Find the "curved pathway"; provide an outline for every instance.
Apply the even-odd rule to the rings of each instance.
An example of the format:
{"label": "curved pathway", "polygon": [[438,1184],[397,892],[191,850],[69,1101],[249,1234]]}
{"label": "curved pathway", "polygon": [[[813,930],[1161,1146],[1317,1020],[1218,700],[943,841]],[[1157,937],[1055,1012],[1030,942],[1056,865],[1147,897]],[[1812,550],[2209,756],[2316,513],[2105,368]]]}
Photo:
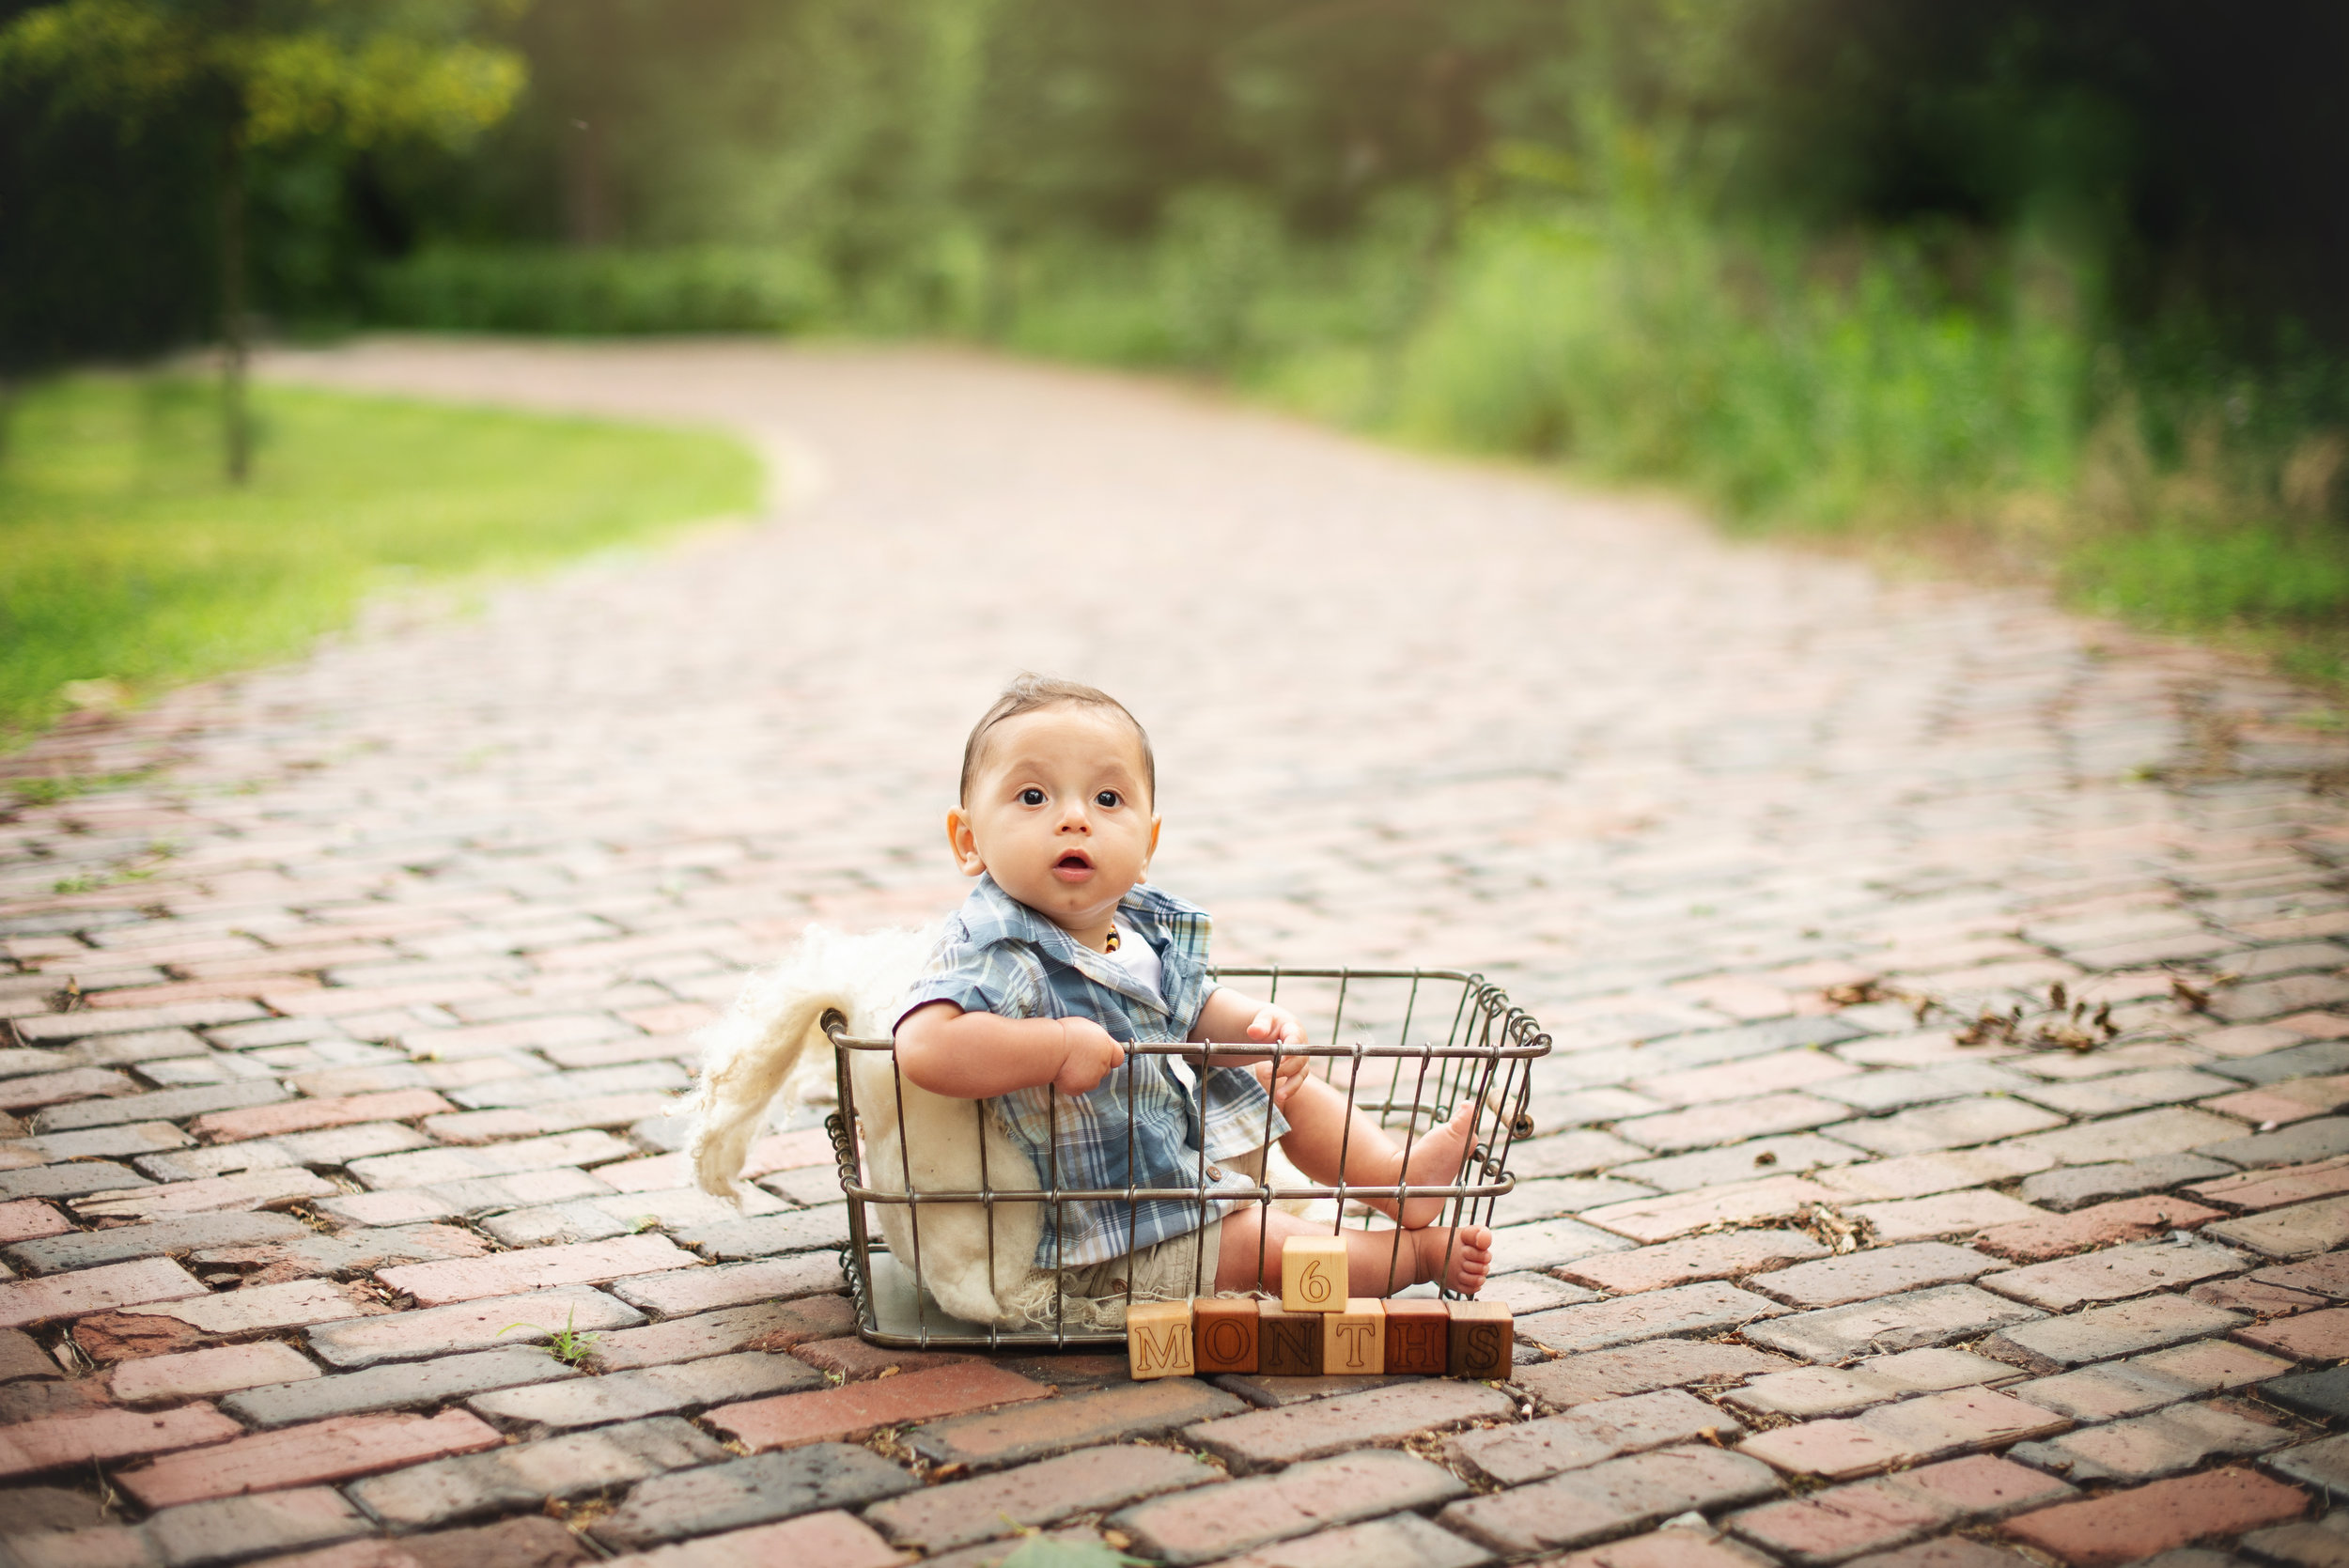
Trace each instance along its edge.
{"label": "curved pathway", "polygon": [[[1579,494],[1532,473],[1403,455],[1164,386],[934,350],[385,341],[272,358],[267,373],[327,384],[734,426],[776,467],[773,515],[498,590],[468,616],[386,613],[300,663],[181,692],[131,719],[70,726],[0,768],[130,780],[0,819],[0,1517],[79,1530],[12,1541],[24,1561],[215,1563],[316,1546],[319,1567],[572,1559],[755,1528],[666,1560],[888,1561],[875,1530],[941,1556],[988,1519],[1111,1521],[1144,1555],[1200,1562],[1253,1547],[1250,1520],[1342,1526],[1258,1560],[1465,1563],[1688,1523],[1606,1562],[1831,1561],[1946,1536],[1920,1563],[1996,1563],[1995,1537],[2082,1563],[2279,1527],[2349,1475],[2320,1429],[2345,1396],[2312,1370],[2347,1357],[2349,1192],[2349,1016],[2343,743],[2291,689],[2203,653],[2144,643],[2010,592],[1886,580],[1851,562],[1727,542],[1669,506]],[[1522,1345],[1517,1400],[1414,1382],[1237,1421],[1259,1384],[1137,1395],[1097,1358],[927,1365],[844,1341],[819,1141],[784,1133],[748,1219],[684,1191],[669,1109],[693,1058],[685,1034],[810,918],[858,925],[933,918],[960,893],[938,839],[966,724],[1020,667],[1073,674],[1118,691],[1154,733],[1167,827],[1159,878],[1213,908],[1225,959],[1478,967],[1553,1030],[1500,1250]],[[1183,1441],[1267,1494],[1248,1509],[1185,1499],[1215,1469],[1163,1447],[1097,1447],[1215,1420]],[[603,1335],[590,1378],[497,1330],[559,1313]],[[1952,1037],[1986,1008],[2020,1008],[2019,1039]],[[1407,1440],[1391,1462],[1296,1470],[1364,1442]],[[955,1412],[1061,1390],[1019,1421]],[[2332,1534],[2258,1549],[2313,1562]]]}

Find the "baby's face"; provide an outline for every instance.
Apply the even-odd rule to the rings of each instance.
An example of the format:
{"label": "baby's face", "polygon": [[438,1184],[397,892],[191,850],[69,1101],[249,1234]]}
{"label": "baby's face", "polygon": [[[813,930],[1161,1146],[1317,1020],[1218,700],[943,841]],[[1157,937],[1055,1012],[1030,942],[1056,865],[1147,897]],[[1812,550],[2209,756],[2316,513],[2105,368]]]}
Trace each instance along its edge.
{"label": "baby's face", "polygon": [[990,731],[967,800],[948,815],[949,842],[965,875],[990,873],[1008,894],[1081,937],[1105,929],[1117,901],[1142,878],[1157,841],[1159,821],[1152,814],[1138,737],[1115,716],[1081,706],[1045,708],[1006,721]]}

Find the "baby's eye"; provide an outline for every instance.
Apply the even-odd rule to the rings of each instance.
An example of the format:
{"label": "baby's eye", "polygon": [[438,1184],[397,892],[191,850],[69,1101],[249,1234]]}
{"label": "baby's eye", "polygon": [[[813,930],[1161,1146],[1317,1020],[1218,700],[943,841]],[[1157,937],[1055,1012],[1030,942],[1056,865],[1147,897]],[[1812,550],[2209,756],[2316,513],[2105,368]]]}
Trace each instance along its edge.
{"label": "baby's eye", "polygon": [[1121,798],[1116,790],[1105,789],[1097,794],[1096,804],[1105,809],[1113,809],[1121,803]]}
{"label": "baby's eye", "polygon": [[1042,790],[1032,786],[1024,789],[1019,793],[1019,800],[1024,805],[1033,807],[1044,804],[1046,798]]}

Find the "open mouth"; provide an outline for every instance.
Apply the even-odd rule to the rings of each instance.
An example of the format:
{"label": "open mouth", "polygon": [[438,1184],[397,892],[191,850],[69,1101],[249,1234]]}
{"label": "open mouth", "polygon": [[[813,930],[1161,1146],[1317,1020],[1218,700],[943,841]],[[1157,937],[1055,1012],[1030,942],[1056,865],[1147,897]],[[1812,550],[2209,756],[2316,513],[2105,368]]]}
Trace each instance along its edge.
{"label": "open mouth", "polygon": [[1060,877],[1072,878],[1089,874],[1093,868],[1089,860],[1081,852],[1072,850],[1066,853],[1055,862],[1053,869]]}

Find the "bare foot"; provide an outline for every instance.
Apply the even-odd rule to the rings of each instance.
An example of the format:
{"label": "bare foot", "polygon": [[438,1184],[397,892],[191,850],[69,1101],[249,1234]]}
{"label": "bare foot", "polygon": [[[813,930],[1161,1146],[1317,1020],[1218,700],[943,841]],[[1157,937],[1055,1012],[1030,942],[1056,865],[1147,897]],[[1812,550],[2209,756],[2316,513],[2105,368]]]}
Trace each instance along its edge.
{"label": "bare foot", "polygon": [[1463,1226],[1455,1229],[1426,1227],[1408,1233],[1418,1250],[1418,1276],[1421,1281],[1435,1280],[1446,1288],[1470,1296],[1480,1290],[1491,1265],[1493,1234],[1483,1226]]}
{"label": "bare foot", "polygon": [[[1432,1128],[1414,1141],[1400,1179],[1402,1186],[1455,1186],[1471,1149],[1471,1126],[1477,1107],[1473,1099],[1463,1100],[1449,1123]],[[1401,1206],[1399,1221],[1407,1230],[1431,1226],[1452,1199],[1433,1196],[1408,1198]]]}

